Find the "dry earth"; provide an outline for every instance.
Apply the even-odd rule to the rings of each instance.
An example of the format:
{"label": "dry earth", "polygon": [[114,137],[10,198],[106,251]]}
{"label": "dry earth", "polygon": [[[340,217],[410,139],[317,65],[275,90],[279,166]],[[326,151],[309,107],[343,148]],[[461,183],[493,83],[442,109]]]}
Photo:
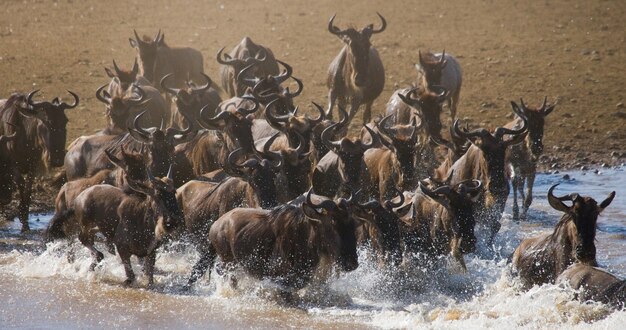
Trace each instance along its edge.
{"label": "dry earth", "polygon": [[619,0],[594,1],[574,0],[515,1],[511,0],[397,1],[297,1],[289,0],[267,1],[150,1],[4,0],[0,25],[0,96],[5,97],[16,91],[26,92],[40,87],[46,99],[65,94],[65,89],[73,90],[82,97],[79,108],[70,112],[68,143],[80,135],[94,132],[104,126],[103,107],[95,98],[94,90],[108,80],[103,69],[114,59],[124,67],[132,64],[134,53],[128,42],[134,28],[141,34],[155,35],[162,28],[168,44],[194,46],[204,54],[206,72],[216,80],[218,69],[214,54],[222,47],[231,48],[245,36],[270,47],[279,58],[293,65],[294,75],[304,80],[305,90],[297,102],[307,107],[310,101],[326,102],[325,80],[328,64],[343,45],[325,29],[329,17],[337,13],[336,25],[342,27],[352,24],[359,28],[369,23],[378,24],[376,10],[386,17],[389,24],[386,32],[373,36],[372,43],[379,50],[386,69],[386,88],[375,104],[374,112],[381,112],[394,90],[408,85],[414,78],[414,67],[419,49],[445,50],[459,58],[465,73],[458,117],[473,124],[494,128],[508,121],[511,113],[508,101],[522,97],[530,104],[540,103],[544,96],[559,104],[547,120],[543,168],[565,168],[621,164],[626,160],[626,80],[624,76],[626,67],[626,2]]}

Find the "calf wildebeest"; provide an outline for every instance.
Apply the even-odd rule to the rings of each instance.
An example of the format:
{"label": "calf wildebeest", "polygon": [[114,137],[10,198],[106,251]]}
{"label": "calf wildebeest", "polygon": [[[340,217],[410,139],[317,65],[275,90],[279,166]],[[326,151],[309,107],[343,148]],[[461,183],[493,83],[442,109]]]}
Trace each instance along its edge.
{"label": "calf wildebeest", "polygon": [[[514,252],[511,259],[514,267],[526,287],[537,284],[554,283],[555,279],[569,266],[575,262],[578,262],[592,266],[597,266],[595,240],[597,217],[612,201],[615,196],[615,192],[611,192],[607,198],[599,204],[591,197],[583,197],[575,193],[559,197],[553,196],[553,191],[558,184],[554,184],[548,191],[548,201],[553,208],[564,213],[552,233],[523,240]],[[567,206],[564,201],[571,201],[573,206]]]}
{"label": "calf wildebeest", "polygon": [[123,146],[121,148],[121,156],[119,159],[106,149],[105,154],[110,161],[118,167],[117,169],[104,169],[89,177],[82,178],[67,182],[60,189],[55,199],[55,213],[49,223],[44,236],[46,241],[71,237],[77,237],[79,230],[78,223],[73,217],[73,207],[75,199],[81,192],[90,187],[100,184],[107,184],[115,186],[130,194],[132,191],[127,184],[127,180],[144,181],[146,177],[144,157],[141,153],[126,153]]}
{"label": "calf wildebeest", "polygon": [[435,86],[441,86],[450,92],[445,96],[451,115],[451,123],[456,119],[456,113],[459,100],[462,83],[462,71],[459,62],[454,56],[447,54],[443,50],[443,53],[434,54],[430,52],[423,54],[419,51],[419,64],[415,65],[417,72],[417,80],[416,85],[431,89]]}
{"label": "calf wildebeest", "polygon": [[256,44],[248,37],[244,37],[240,43],[236,46],[227,54],[222,55],[224,47],[217,53],[217,62],[222,65],[220,69],[222,88],[231,96],[242,96],[245,92],[246,88],[246,84],[240,84],[236,79],[243,68],[254,64],[252,68],[247,73],[252,77],[265,77],[269,75],[278,75],[279,71],[278,65],[273,53],[269,48]]}
{"label": "calf wildebeest", "polygon": [[107,67],[104,68],[107,75],[112,79],[107,88],[107,92],[111,95],[123,95],[130,91],[132,86],[135,85],[142,87],[151,86],[151,83],[147,79],[140,75],[138,75],[139,71],[139,67],[136,58],[133,67],[131,70],[120,69],[114,59],[113,62],[113,70]]}
{"label": "calf wildebeest", "polygon": [[55,98],[50,102],[34,102],[33,97],[39,90],[35,90],[27,95],[21,94],[14,94],[0,106],[0,135],[14,136],[6,145],[6,155],[12,162],[17,186],[20,196],[18,214],[22,227],[22,232],[29,232],[28,213],[31,200],[32,184],[38,170],[42,168],[57,167],[62,166],[65,154],[66,133],[66,127],[68,120],[65,114],[65,110],[75,108],[79,103],[79,98],[75,93],[68,91],[74,98],[74,104],[62,103],[59,98]]}
{"label": "calf wildebeest", "polygon": [[[151,127],[160,125],[167,116],[167,110],[162,97],[158,91],[150,86],[144,87],[135,86],[132,93],[111,95],[105,89],[108,85],[103,85],[96,90],[96,98],[105,105],[105,115],[108,120],[108,126],[100,133],[110,135],[116,135],[125,133],[128,127],[132,125],[136,116],[143,111],[147,111],[147,115],[141,119],[141,125],[144,127]],[[143,88],[147,88],[152,91],[149,99]]]}
{"label": "calf wildebeest", "polygon": [[166,177],[157,179],[146,169],[148,176],[147,182],[128,181],[128,186],[139,194],[127,194],[122,189],[108,185],[96,185],[89,188],[78,195],[74,203],[74,213],[80,227],[79,239],[82,244],[90,250],[94,260],[90,268],[92,270],[105,256],[94,247],[95,236],[98,232],[102,233],[107,241],[114,244],[125,268],[126,278],[123,284],[128,285],[134,282],[135,278],[130,261],[131,254],[145,259],[144,265],[149,285],[153,284],[153,274],[156,255],[156,250],[164,238],[178,226],[184,224],[184,218],[176,200],[175,189],[172,183],[171,170]]}
{"label": "calf wildebeest", "polygon": [[336,142],[330,139],[339,123],[336,123],[325,129],[322,134],[321,139],[330,151],[319,161],[314,170],[312,178],[312,183],[314,188],[317,193],[327,197],[342,196],[348,196],[360,189],[362,180],[362,175],[365,164],[363,160],[363,156],[366,151],[374,146],[379,144],[379,135],[367,126],[364,126],[371,136],[371,142],[368,144],[362,142],[360,138],[349,138],[345,137]]}
{"label": "calf wildebeest", "polygon": [[352,200],[340,199],[336,202],[331,200],[323,200],[317,204],[313,202],[310,190],[301,205],[285,204],[269,210],[237,208],[225,214],[212,225],[208,237],[211,245],[195,266],[187,285],[188,287],[197,281],[214,262],[218,255],[225,266],[238,265],[255,278],[268,279],[281,285],[290,294],[292,290],[300,289],[310,282],[322,260],[337,263],[342,271],[352,271],[358,267],[357,245],[355,229],[358,224],[352,214]]}
{"label": "calf wildebeest", "polygon": [[409,252],[420,252],[432,257],[451,255],[466,271],[466,267],[463,255],[474,252],[476,247],[476,238],[474,231],[476,220],[474,214],[475,202],[473,201],[476,193],[481,191],[482,183],[478,180],[469,180],[452,186],[444,185],[432,190],[428,188],[428,183],[420,182],[419,187],[413,198],[413,208],[412,223],[408,227],[412,228],[405,237],[405,243]]}
{"label": "calf wildebeest", "polygon": [[[154,87],[160,87],[159,83],[164,76],[170,73],[174,75],[171,83],[175,88],[184,88],[186,80],[200,81],[204,79],[200,74],[204,72],[203,59],[202,55],[198,50],[188,47],[171,47],[166,44],[164,40],[164,35],[160,30],[152,41],[149,37],[140,38],[136,31],[134,30],[135,39],[129,38],[130,45],[137,50],[137,57],[140,69],[140,74],[148,80]],[[170,106],[169,95],[166,99],[166,104]]]}
{"label": "calf wildebeest", "polygon": [[377,50],[371,46],[370,37],[374,34],[383,32],[387,25],[386,21],[383,16],[377,13],[382,23],[381,29],[373,29],[373,23],[358,31],[353,28],[342,30],[333,25],[335,15],[329,20],[328,27],[329,32],[337,36],[346,44],[331,63],[329,68],[327,84],[329,91],[327,116],[332,120],[332,112],[336,102],[344,108],[349,102],[349,121],[351,122],[361,105],[366,104],[363,116],[363,123],[368,123],[371,119],[371,109],[373,101],[379,96],[383,89],[385,80],[384,68]]}
{"label": "calf wildebeest", "polygon": [[[471,131],[459,128],[459,123],[457,119],[453,126],[455,134],[465,138],[473,144],[463,156],[456,161],[449,170],[453,172],[451,183],[454,185],[470,179],[480,180],[483,184],[484,192],[479,199],[479,205],[475,211],[475,217],[479,226],[480,240],[486,244],[487,252],[493,252],[492,243],[501,226],[500,221],[509,193],[509,184],[505,169],[505,157],[507,148],[523,141],[526,137],[528,124],[523,114],[519,113],[523,120],[523,125],[518,129],[511,129],[500,127],[496,128],[493,134],[483,128]],[[504,135],[511,135],[511,140],[505,140]],[[514,113],[517,108],[513,108]]]}
{"label": "calf wildebeest", "polygon": [[598,301],[619,308],[623,308],[626,301],[626,280],[622,280],[606,271],[583,263],[574,263],[558,276],[555,283],[566,283],[572,288],[579,291],[576,296],[581,301]]}
{"label": "calf wildebeest", "polygon": [[[532,202],[532,193],[538,160],[543,152],[543,137],[545,121],[545,117],[551,113],[554,109],[555,105],[547,105],[547,96],[540,108],[527,107],[521,98],[519,107],[514,101],[510,103],[514,107],[528,119],[528,135],[523,143],[512,146],[507,155],[507,160],[510,165],[513,194],[513,220],[526,219],[528,209]],[[516,129],[522,125],[522,119],[518,117],[513,121],[509,123],[504,127]],[[518,190],[523,201],[521,215],[520,213],[517,198]],[[526,183],[526,191],[524,194],[524,186]]]}
{"label": "calf wildebeest", "polygon": [[181,128],[184,124],[184,119],[181,113],[185,112],[192,124],[196,122],[200,116],[200,112],[203,107],[210,109],[216,109],[222,101],[218,91],[212,87],[213,82],[206,74],[202,73],[206,82],[204,86],[198,86],[192,81],[186,81],[186,88],[173,88],[168,86],[167,81],[172,78],[172,74],[168,74],[161,79],[160,84],[162,89],[175,98],[176,109],[172,111],[170,121],[170,126]]}

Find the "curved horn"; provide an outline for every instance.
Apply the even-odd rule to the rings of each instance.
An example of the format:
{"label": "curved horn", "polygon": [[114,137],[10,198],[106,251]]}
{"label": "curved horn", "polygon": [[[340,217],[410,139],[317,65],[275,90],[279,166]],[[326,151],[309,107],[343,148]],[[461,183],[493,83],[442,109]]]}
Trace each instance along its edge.
{"label": "curved horn", "polygon": [[272,110],[275,106],[276,102],[281,100],[279,98],[275,98],[275,99],[268,103],[265,108],[265,115],[267,122],[274,127],[283,127],[279,124],[282,123],[286,123],[289,119],[290,115],[289,113],[285,115],[275,115],[272,111]]}
{"label": "curved horn", "polygon": [[[273,77],[278,85],[282,84],[285,81],[290,77],[291,77],[293,70],[291,66],[284,62],[279,60],[275,60],[279,63],[285,68],[285,71],[281,74],[277,76],[273,76]],[[301,82],[297,80],[296,80],[300,86]]]}
{"label": "curved horn", "polygon": [[200,112],[200,115],[197,121],[202,127],[210,130],[219,129],[220,125],[219,124],[220,121],[225,121],[232,114],[227,111],[222,111],[213,117],[205,119],[209,110],[209,106],[208,104],[202,108]]}
{"label": "curved horn", "polygon": [[118,77],[121,75],[119,74],[124,72],[117,66],[119,65],[117,65],[115,60],[111,61],[113,62],[114,70],[115,70]]}
{"label": "curved horn", "polygon": [[495,136],[498,138],[503,138],[501,137],[506,134],[513,135],[517,135],[522,134],[527,131],[528,125],[528,121],[525,115],[521,112],[516,111],[516,107],[512,105],[512,107],[514,111],[522,120],[522,125],[523,126],[518,129],[510,129],[503,127],[498,127],[495,132]]}
{"label": "curved horn", "polygon": [[36,110],[44,107],[48,105],[51,105],[51,103],[47,102],[33,102],[32,98],[33,98],[34,95],[40,91],[40,89],[36,89],[38,90],[31,91],[27,96],[27,103],[31,106],[33,110]]}
{"label": "curved horn", "polygon": [[233,66],[239,60],[228,57],[228,59],[224,57],[223,56],[222,54],[225,48],[226,47],[222,47],[218,52],[216,58],[217,56],[217,61],[219,64]]}
{"label": "curved horn", "polygon": [[[255,113],[259,108],[260,102],[254,97],[250,95],[243,95],[242,98],[243,99],[237,107],[236,111],[240,113],[245,116]],[[252,109],[248,109],[241,107],[243,105],[244,101],[245,100],[253,101],[254,105]]]}
{"label": "curved horn", "polygon": [[251,79],[245,78],[246,72],[255,66],[256,62],[251,64],[243,68],[237,75],[236,80],[238,83],[242,83],[249,87],[253,87],[254,88],[260,80],[257,78]]}
{"label": "curved horn", "polygon": [[295,80],[298,86],[298,88],[295,92],[291,93],[287,90],[289,89],[285,89],[284,96],[289,98],[293,98],[299,96],[301,93],[303,89],[303,85],[302,81],[297,78],[293,77],[289,77],[294,80]]}
{"label": "curved horn", "polygon": [[198,87],[192,89],[194,93],[202,93],[209,90],[211,86],[213,83],[209,76],[203,72],[201,72],[200,75],[201,75],[205,78],[206,82],[205,85]]}
{"label": "curved horn", "polygon": [[328,23],[328,30],[329,32],[338,36],[341,36],[346,35],[346,32],[341,30],[335,26],[334,25],[333,23],[336,16],[336,14],[334,14],[330,19]]}
{"label": "curved horn", "polygon": [[150,133],[141,127],[140,128],[139,122],[140,118],[149,110],[144,110],[144,111],[137,115],[133,121],[133,125],[134,131],[138,133],[141,137],[147,141],[150,141]]}
{"label": "curved horn", "polygon": [[267,59],[267,53],[265,49],[266,48],[259,48],[254,57],[252,58],[251,59],[255,61],[257,63],[261,63],[266,61]]}
{"label": "curved horn", "polygon": [[[181,112],[182,117],[187,124],[187,128],[182,131],[173,127],[169,127],[166,132],[166,136],[170,141],[174,140],[178,140],[178,143],[182,143],[182,141],[187,141],[187,139],[194,135],[195,131],[194,123],[185,112]],[[181,138],[176,138],[175,135],[181,135]]]}
{"label": "curved horn", "polygon": [[168,171],[166,176],[168,180],[173,181],[174,177],[173,176],[173,164],[170,164]]}
{"label": "curved horn", "polygon": [[58,107],[63,110],[76,108],[79,104],[79,99],[78,95],[73,92],[69,90],[66,91],[74,97],[74,103],[71,105],[68,104],[64,102],[59,105]]}
{"label": "curved horn", "polygon": [[312,103],[318,111],[319,113],[319,117],[316,119],[312,119],[307,116],[306,118],[309,120],[309,123],[311,127],[315,126],[325,120],[326,116],[325,112],[322,106],[321,106],[314,102],[312,102]]}
{"label": "curved horn", "polygon": [[440,57],[439,63],[438,63],[440,66],[444,64],[445,60],[445,49],[444,49]]}
{"label": "curved horn", "polygon": [[487,134],[488,135],[489,133],[484,129],[480,129],[469,132],[461,129],[459,126],[459,119],[456,119],[453,125],[454,129],[454,131],[458,136],[463,137],[467,139],[475,137],[483,137]]}
{"label": "curved horn", "polygon": [[390,209],[401,207],[404,204],[405,200],[404,194],[395,186],[394,185],[394,190],[398,195],[400,198],[399,202],[394,204],[393,199],[390,199],[385,202],[385,205]]}
{"label": "curved horn", "polygon": [[307,192],[306,199],[306,204],[315,209],[317,209],[321,208],[326,210],[330,212],[334,211],[337,206],[336,206],[335,202],[334,202],[330,200],[325,200],[323,201],[319,204],[314,204],[311,199],[312,190],[312,188]]}
{"label": "curved horn", "polygon": [[167,75],[163,76],[163,77],[160,81],[160,85],[162,89],[173,96],[175,96],[179,93],[180,89],[177,89],[168,87],[166,83],[169,78],[173,76],[173,73],[168,73]]}
{"label": "curved horn", "polygon": [[245,177],[247,176],[239,169],[243,168],[243,165],[236,164],[237,155],[243,151],[244,150],[240,147],[229,153],[226,163],[224,165],[224,169],[230,176]]}
{"label": "curved horn", "polygon": [[322,132],[321,137],[322,142],[329,150],[333,150],[334,152],[338,153],[341,147],[341,143],[338,141],[331,141],[331,137],[334,133],[335,128],[340,124],[338,123],[334,123],[328,127]]}
{"label": "curved horn", "polygon": [[259,151],[254,148],[255,151],[261,158],[270,160],[271,161],[277,161],[273,166],[275,168],[280,168],[282,164],[283,160],[282,155],[278,152],[273,152],[269,150],[271,146],[276,139],[276,138],[280,136],[281,132],[277,132],[268,139],[265,143],[262,151]]}
{"label": "curved horn", "polygon": [[111,99],[110,95],[105,91],[104,90],[108,85],[109,84],[104,84],[96,90],[96,97],[99,101],[108,105],[110,105]]}
{"label": "curved horn", "polygon": [[[459,190],[459,191],[463,191],[467,193],[479,192],[481,190],[482,186],[482,181],[475,179],[470,179],[462,182],[458,184]],[[472,186],[468,186],[471,182]]]}
{"label": "curved horn", "polygon": [[369,144],[365,144],[361,143],[362,150],[365,151],[371,148],[380,143],[380,138],[378,134],[366,125],[364,125],[364,126],[369,133],[372,139],[370,143]]}
{"label": "curved horn", "polygon": [[562,201],[567,200],[572,200],[572,196],[571,195],[567,195],[562,197],[557,197],[553,194],[553,190],[559,185],[558,183],[554,185],[548,190],[548,200],[550,205],[555,209],[562,212],[566,213],[570,213],[571,208],[564,204]]}
{"label": "curved horn", "polygon": [[377,14],[381,20],[382,25],[381,26],[378,30],[372,30],[372,34],[380,33],[384,31],[386,29],[387,25],[387,23],[385,19],[381,14],[377,12]]}
{"label": "curved horn", "polygon": [[391,132],[388,130],[386,125],[389,119],[393,117],[394,115],[395,114],[391,114],[386,116],[379,121],[377,125],[379,131],[386,136],[393,139],[393,138],[395,135]]}
{"label": "curved horn", "polygon": [[340,128],[344,128],[348,123],[349,125],[349,116],[345,109],[341,106],[338,105],[338,109],[340,114],[342,117],[338,124]]}

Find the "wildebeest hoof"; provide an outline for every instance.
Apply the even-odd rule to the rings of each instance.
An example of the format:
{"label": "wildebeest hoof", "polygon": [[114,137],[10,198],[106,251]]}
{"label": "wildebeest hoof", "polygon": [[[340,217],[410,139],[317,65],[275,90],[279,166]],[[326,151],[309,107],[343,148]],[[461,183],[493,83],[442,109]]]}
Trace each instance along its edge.
{"label": "wildebeest hoof", "polygon": [[128,279],[124,281],[123,284],[124,287],[130,287],[134,281],[133,279]]}

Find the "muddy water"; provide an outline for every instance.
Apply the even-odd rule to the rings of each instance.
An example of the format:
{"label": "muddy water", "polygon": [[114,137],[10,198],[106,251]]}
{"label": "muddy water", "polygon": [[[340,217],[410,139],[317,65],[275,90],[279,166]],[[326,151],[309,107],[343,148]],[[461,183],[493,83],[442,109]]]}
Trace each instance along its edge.
{"label": "muddy water", "polygon": [[[270,283],[241,278],[238,289],[232,289],[225,279],[213,272],[210,280],[203,278],[191,293],[183,293],[180,289],[197,257],[195,251],[183,245],[175,245],[160,253],[157,260],[156,288],[145,290],[145,279],[141,276],[133,288],[123,288],[124,272],[117,256],[107,254],[102,264],[89,273],[90,256],[80,244],[54,243],[43,246],[40,242],[40,234],[50,217],[33,217],[30,221],[35,234],[20,236],[18,223],[3,223],[0,229],[0,328],[200,328],[249,328],[404,328],[427,327],[441,328],[528,327],[549,329],[562,328],[623,328],[626,324],[626,311],[613,312],[601,304],[572,302],[573,292],[553,285],[547,285],[524,292],[519,289],[519,282],[510,275],[505,258],[487,261],[474,256],[468,256],[468,273],[460,273],[451,265],[442,262],[442,270],[435,274],[426,274],[417,269],[411,275],[380,271],[364,251],[360,255],[361,266],[354,272],[333,277],[327,285],[318,285],[302,293],[299,308],[287,308],[276,302],[275,289]],[[538,175],[535,198],[527,223],[517,224],[506,213],[502,220],[503,226],[497,240],[499,254],[504,257],[509,255],[522,238],[551,231],[559,216],[547,203],[545,195],[551,183],[561,182],[556,195],[576,192],[602,200],[614,189],[618,196],[600,217],[597,240],[599,262],[615,274],[626,277],[626,180],[626,170],[612,169],[598,173],[578,172]],[[67,251],[74,251],[74,263],[68,262]],[[141,275],[140,264],[134,263],[134,269]],[[567,173],[571,179],[563,179]]]}

